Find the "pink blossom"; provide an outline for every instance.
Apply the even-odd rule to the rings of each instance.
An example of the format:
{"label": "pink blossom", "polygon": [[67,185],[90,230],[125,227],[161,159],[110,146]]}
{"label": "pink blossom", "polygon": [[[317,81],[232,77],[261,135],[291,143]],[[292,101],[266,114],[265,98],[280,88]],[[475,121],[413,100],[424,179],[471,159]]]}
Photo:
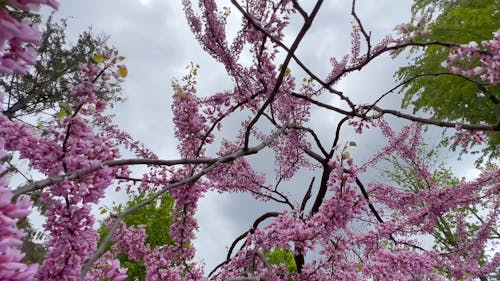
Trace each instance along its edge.
{"label": "pink blossom", "polygon": [[[29,65],[33,65],[36,63],[34,51],[28,44],[38,45],[41,37],[38,27],[27,21],[19,22],[11,16],[5,7],[0,7],[0,74],[9,74],[15,72],[26,73]],[[20,9],[27,12],[34,11],[38,11],[40,5],[48,5],[57,10],[58,2],[54,0],[30,0],[24,1],[14,0],[10,0],[5,3],[15,9]]]}
{"label": "pink blossom", "polygon": [[[495,85],[500,81],[500,30],[493,33],[493,39],[486,41],[482,41],[481,46],[476,42],[472,41],[467,44],[463,45],[454,49],[446,61],[442,62],[441,66],[448,68],[454,73],[471,77],[477,76],[483,80]],[[479,65],[472,65],[473,61],[477,60],[478,58],[480,62]]]}
{"label": "pink blossom", "polygon": [[[18,281],[31,280],[35,274],[38,266],[37,264],[27,265],[21,261],[24,255],[19,250],[22,243],[21,239],[24,235],[23,231],[18,230],[16,224],[19,218],[27,216],[30,212],[31,203],[26,198],[16,203],[11,203],[12,195],[11,191],[6,187],[4,181],[0,178],[0,280]],[[5,155],[4,145],[5,143],[4,139],[0,137],[0,158]],[[0,165],[0,174],[3,170]]]}

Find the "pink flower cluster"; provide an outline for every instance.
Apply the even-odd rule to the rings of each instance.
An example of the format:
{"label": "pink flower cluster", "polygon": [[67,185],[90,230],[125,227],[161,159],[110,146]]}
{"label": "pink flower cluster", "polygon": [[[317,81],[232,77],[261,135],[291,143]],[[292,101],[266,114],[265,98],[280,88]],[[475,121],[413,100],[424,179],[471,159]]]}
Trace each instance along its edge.
{"label": "pink flower cluster", "polygon": [[[96,96],[96,91],[108,83],[114,83],[113,78],[119,82],[123,76],[123,65],[118,64],[122,61],[115,53],[104,53],[101,58],[94,59],[95,63],[80,66],[83,83],[74,86],[72,92],[74,100],[72,111],[64,117],[56,118],[40,129],[43,133],[32,130],[20,122],[8,120],[4,115],[0,114],[0,137],[6,140],[6,150],[20,152],[20,158],[28,160],[31,167],[50,177],[69,172],[98,166],[101,162],[119,157],[118,149],[112,139],[104,133],[95,131],[91,126],[93,120],[100,118],[105,106]],[[77,280],[83,264],[96,250],[98,236],[93,227],[95,221],[91,213],[91,204],[97,203],[104,195],[104,191],[112,182],[118,168],[104,168],[85,175],[74,181],[64,181],[53,185],[42,192],[41,199],[48,207],[44,214],[47,218],[45,228],[49,236],[47,246],[49,250],[43,264],[36,274],[36,280]]]}
{"label": "pink flower cluster", "polygon": [[360,107],[357,111],[358,117],[350,116],[349,118],[348,125],[352,126],[357,134],[361,134],[363,133],[363,129],[367,129],[371,127],[376,127],[377,125],[377,121],[376,119],[368,118],[366,116],[366,110]]}
{"label": "pink flower cluster", "polygon": [[[7,179],[4,177],[0,179],[0,280],[13,281],[22,281],[31,280],[36,272],[38,265],[35,264],[28,266],[21,261],[24,255],[20,251],[21,240],[25,234],[17,228],[16,224],[19,218],[26,217],[30,212],[31,202],[26,199],[21,200],[16,203],[11,203],[12,199],[12,193],[7,187]],[[0,158],[5,157],[4,143],[4,139],[0,137]],[[0,174],[3,170],[0,165]]]}
{"label": "pink flower cluster", "polygon": [[68,204],[54,199],[51,208],[45,213],[47,220],[44,226],[50,236],[50,240],[46,244],[49,250],[42,265],[37,274],[36,280],[61,280],[76,281],[81,271],[81,267],[85,261],[96,249],[97,242],[99,237],[93,228],[94,218],[90,213],[91,209],[90,205],[79,206],[75,204]]}
{"label": "pink flower cluster", "polygon": [[[461,125],[456,125],[456,127],[457,133],[455,137],[455,142],[459,144],[465,149],[472,145],[477,144],[481,145],[480,144],[484,143],[485,139],[485,137],[484,132],[480,131],[472,131],[464,130]],[[482,125],[485,122],[481,122]]]}
{"label": "pink flower cluster", "polygon": [[[9,10],[2,6],[0,9],[0,74],[9,74],[15,72],[26,74],[28,70],[28,66],[36,63],[33,46],[40,44],[41,35],[37,27],[27,21],[19,22],[10,15]],[[15,9],[20,9],[27,12],[32,11],[37,11],[41,5],[48,5],[57,10],[58,4],[56,0],[8,0],[4,5],[8,5]]]}
{"label": "pink flower cluster", "polygon": [[[38,280],[51,280],[63,278],[67,280],[77,280],[84,262],[96,251],[98,236],[93,227],[95,220],[91,212],[91,205],[99,202],[104,196],[105,189],[110,186],[118,169],[114,168],[104,168],[88,174],[74,181],[66,181],[52,185],[42,193],[42,200],[50,206],[46,213],[47,221],[44,227],[51,237],[47,243],[50,249],[37,275]],[[112,82],[107,75],[112,75],[119,60],[113,55],[104,54],[103,62],[99,62],[79,67],[84,78],[82,83],[74,87],[72,93],[74,97],[74,113],[70,116],[55,121],[55,127],[48,136],[55,138],[56,142],[51,150],[58,152],[58,158],[52,159],[53,163],[46,163],[53,167],[53,173],[58,174],[98,166],[102,161],[111,160],[120,156],[114,141],[107,134],[96,132],[90,125],[94,119],[100,119],[103,105],[100,105],[95,93],[99,84]],[[46,172],[47,166],[40,166],[39,171]]]}
{"label": "pink flower cluster", "polygon": [[407,23],[403,23],[397,26],[397,30],[402,36],[401,40],[404,41],[410,41],[417,37],[427,36],[430,32],[428,28],[429,28],[426,17],[421,17],[416,24]]}
{"label": "pink flower cluster", "polygon": [[100,259],[96,261],[93,268],[88,272],[83,281],[94,281],[98,280],[119,281],[125,280],[127,277],[127,268],[120,268],[120,261],[110,252],[106,252]]}
{"label": "pink flower cluster", "polygon": [[[493,33],[494,37],[490,40],[481,42],[481,46],[474,42],[454,48],[451,55],[441,65],[446,68],[450,69],[453,73],[471,77],[479,76],[483,80],[495,85],[500,82],[500,30]],[[475,62],[479,60],[479,64]]]}

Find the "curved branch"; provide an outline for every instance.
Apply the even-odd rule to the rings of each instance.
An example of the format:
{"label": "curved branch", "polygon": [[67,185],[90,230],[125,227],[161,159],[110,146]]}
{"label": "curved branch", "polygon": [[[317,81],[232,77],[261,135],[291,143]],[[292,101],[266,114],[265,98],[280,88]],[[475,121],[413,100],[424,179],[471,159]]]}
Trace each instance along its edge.
{"label": "curved branch", "polygon": [[269,212],[262,215],[255,220],[250,230],[246,231],[238,236],[232,243],[228,251],[226,258],[226,260],[219,264],[210,272],[208,276],[210,277],[218,269],[225,264],[226,264],[231,260],[231,256],[234,249],[237,243],[246,237],[249,233],[253,233],[253,231],[257,228],[260,223],[268,218],[272,217],[276,217],[282,213],[276,212]]}
{"label": "curved branch", "polygon": [[460,126],[464,129],[474,131],[491,131],[496,132],[500,131],[500,121],[494,125],[484,124],[486,125],[474,125],[462,123],[458,123],[442,121],[425,118],[419,117],[404,113],[394,110],[387,109],[383,109],[377,106],[373,106],[372,109],[382,114],[389,114],[408,120],[420,123],[425,124],[433,125],[442,127],[455,128],[456,126]]}
{"label": "curved branch", "polygon": [[[434,73],[425,73],[417,75],[416,75],[401,82],[392,88],[387,91],[383,94],[374,102],[372,104],[368,109],[367,112],[371,110],[376,104],[386,96],[391,93],[395,91],[397,89],[415,80],[423,77],[434,76],[448,75],[458,77],[470,82],[476,85],[481,91],[486,92],[488,92],[487,91],[484,86],[487,85],[482,83],[465,76],[458,74],[450,72],[436,72]],[[494,101],[495,97],[490,95],[490,99],[496,104],[498,104],[498,101]]]}
{"label": "curved branch", "polygon": [[289,125],[286,127],[306,131],[311,134],[314,139],[316,143],[316,144],[321,151],[325,157],[329,155],[321,143],[318,136],[317,135],[314,130],[310,129],[312,128],[305,127],[298,125]]}
{"label": "curved branch", "polygon": [[332,158],[336,148],[337,148],[338,142],[340,138],[340,130],[342,126],[342,125],[350,118],[346,116],[338,123],[335,134],[335,138],[332,144],[331,150],[328,156],[329,160],[330,159]]}
{"label": "curved branch", "polygon": [[367,44],[367,49],[366,56],[368,57],[371,51],[371,34],[367,33],[362,23],[355,10],[356,1],[354,0],[352,1],[351,14],[355,19],[356,21],[359,26],[361,32],[365,38],[365,40]]}
{"label": "curved branch", "polygon": [[132,165],[146,165],[169,166],[188,164],[211,164],[216,162],[218,158],[188,158],[184,159],[171,160],[149,159],[125,159],[104,161],[99,164],[85,168],[76,170],[63,174],[34,182],[21,186],[14,191],[13,192],[13,200],[14,200],[21,195],[30,192],[40,190],[53,184],[82,177],[87,174],[104,168],[109,167]]}
{"label": "curved branch", "polygon": [[318,101],[313,99],[306,96],[295,93],[292,93],[292,96],[303,99],[314,104],[319,106],[336,112],[345,115],[352,116],[354,115],[354,111],[348,111],[329,105]]}

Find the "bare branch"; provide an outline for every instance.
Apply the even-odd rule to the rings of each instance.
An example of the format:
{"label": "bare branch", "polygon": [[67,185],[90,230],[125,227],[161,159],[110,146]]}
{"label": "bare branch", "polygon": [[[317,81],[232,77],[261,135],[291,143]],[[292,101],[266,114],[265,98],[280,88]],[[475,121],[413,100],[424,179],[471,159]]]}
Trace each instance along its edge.
{"label": "bare branch", "polygon": [[237,243],[246,237],[249,233],[253,233],[253,231],[257,228],[260,223],[268,218],[275,217],[276,217],[281,213],[275,212],[269,212],[262,215],[255,220],[250,230],[246,231],[237,237],[232,243],[228,251],[227,255],[226,260],[221,263],[214,268],[209,274],[209,278],[214,273],[222,266],[230,261],[232,253]]}
{"label": "bare branch", "polygon": [[309,17],[306,12],[300,5],[298,2],[298,0],[292,0],[293,6],[299,13],[304,18],[302,19],[307,20]]}
{"label": "bare branch", "polygon": [[408,120],[420,123],[425,124],[433,125],[441,127],[455,128],[456,126],[460,126],[464,129],[474,131],[491,131],[496,132],[500,131],[500,120],[497,124],[491,125],[487,124],[481,125],[474,125],[456,122],[449,122],[419,117],[404,113],[394,110],[387,109],[383,109],[377,106],[373,106],[372,109],[380,113],[381,115],[385,114],[389,114]]}
{"label": "bare branch", "polygon": [[[306,192],[303,197],[301,205],[300,210],[302,213],[305,209],[305,205],[306,207],[307,202],[311,197],[312,189],[315,179],[315,177],[313,177]],[[302,214],[301,215],[302,217]]]}
{"label": "bare branch", "polygon": [[486,91],[485,87],[486,83],[482,83],[474,80],[472,79],[459,74],[448,72],[438,72],[434,73],[425,73],[417,75],[414,76],[406,80],[401,82],[387,91],[375,100],[372,104],[368,109],[367,112],[371,110],[377,103],[389,94],[392,93],[399,88],[413,81],[414,80],[425,77],[436,76],[447,75],[459,77],[472,83],[476,84],[479,89],[481,89],[481,91],[486,92]]}
{"label": "bare branch", "polygon": [[338,123],[335,134],[335,138],[332,144],[331,150],[328,158],[330,159],[332,158],[336,148],[337,148],[338,142],[340,138],[340,130],[342,126],[349,118],[350,117],[345,117]]}
{"label": "bare branch", "polygon": [[292,96],[303,99],[321,107],[331,110],[344,115],[353,116],[354,114],[354,110],[352,111],[348,111],[341,109],[337,107],[331,106],[327,104],[320,102],[306,96],[295,93],[292,93]]}

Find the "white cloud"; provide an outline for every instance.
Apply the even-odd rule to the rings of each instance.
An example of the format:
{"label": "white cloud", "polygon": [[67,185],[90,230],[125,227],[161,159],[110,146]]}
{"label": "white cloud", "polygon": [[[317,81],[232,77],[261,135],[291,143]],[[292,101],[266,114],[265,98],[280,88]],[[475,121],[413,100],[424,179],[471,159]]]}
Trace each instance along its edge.
{"label": "white cloud", "polygon": [[138,1],[141,5],[148,6],[151,4],[151,0],[138,0]]}

